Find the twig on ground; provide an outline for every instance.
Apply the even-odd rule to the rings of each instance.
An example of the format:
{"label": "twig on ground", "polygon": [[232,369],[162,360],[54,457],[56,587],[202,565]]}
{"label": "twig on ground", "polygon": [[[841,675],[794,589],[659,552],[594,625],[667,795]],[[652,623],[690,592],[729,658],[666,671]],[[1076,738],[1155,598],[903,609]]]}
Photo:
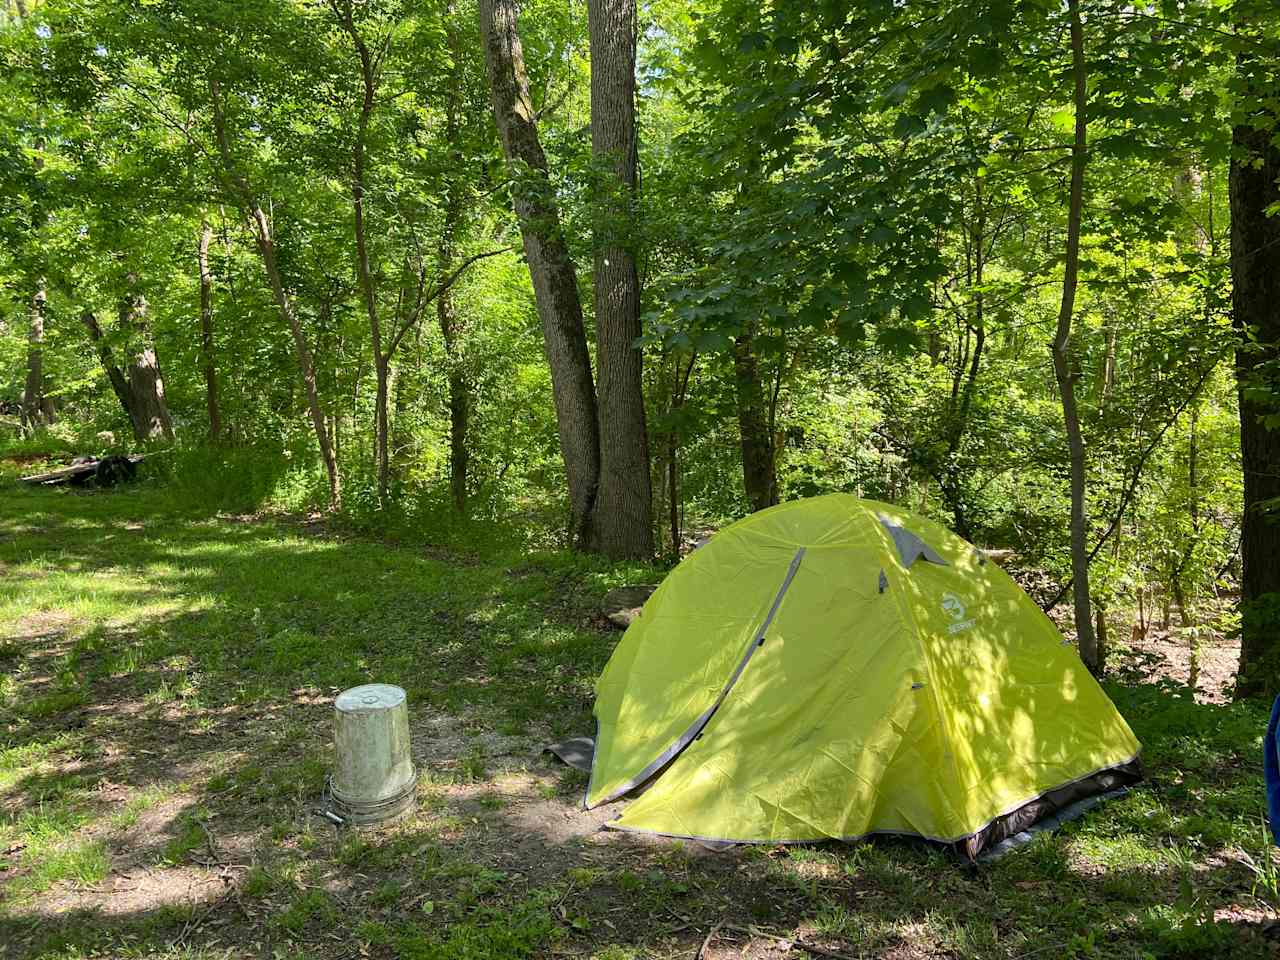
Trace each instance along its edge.
{"label": "twig on ground", "polygon": [[[185,923],[177,938],[173,942],[173,947],[178,948],[184,945],[189,935],[195,932],[210,916],[222,900],[214,899],[206,904],[203,910],[197,910],[193,902],[192,914]],[[188,895],[192,895],[194,884],[189,887]]]}
{"label": "twig on ground", "polygon": [[786,937],[768,932],[754,926],[746,927],[725,924],[724,929],[753,936],[757,936],[791,944],[794,947],[818,956],[833,958],[837,960],[855,960],[851,955],[829,950],[806,941],[797,937]]}
{"label": "twig on ground", "polygon": [[723,925],[723,922],[718,922],[709,931],[695,955],[695,960],[701,960],[705,957],[707,948]]}
{"label": "twig on ground", "polygon": [[205,820],[197,820],[205,835],[206,840],[206,844],[211,860],[218,865],[223,865],[223,861],[218,851],[216,841],[213,834]]}
{"label": "twig on ground", "polygon": [[1013,960],[1025,960],[1025,959],[1053,949],[1061,949],[1065,948],[1066,944],[1060,943],[1052,943],[1019,955]]}

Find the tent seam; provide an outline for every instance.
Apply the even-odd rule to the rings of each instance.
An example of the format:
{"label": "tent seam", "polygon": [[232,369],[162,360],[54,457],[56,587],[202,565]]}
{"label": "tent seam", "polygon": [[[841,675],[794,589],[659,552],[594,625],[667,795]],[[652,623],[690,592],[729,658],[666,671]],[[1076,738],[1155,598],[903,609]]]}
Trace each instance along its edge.
{"label": "tent seam", "polygon": [[626,782],[594,804],[590,804],[590,781],[594,774],[597,752],[593,757],[592,774],[589,778],[588,791],[584,801],[588,810],[615,800],[640,786],[666,765],[674,760],[694,741],[727,698],[756,652],[764,641],[764,635],[773,622],[796,575],[807,548],[801,545],[794,555],[779,590],[759,627],[752,633],[749,644],[732,675],[710,707],[696,718],[692,724],[657,756]]}
{"label": "tent seam", "polygon": [[[920,628],[905,594],[910,590],[910,572],[904,568],[901,575],[902,587],[895,597],[895,602],[909,630],[922,667],[926,672],[925,683],[930,702],[934,711],[934,722],[941,733],[943,751],[949,759],[957,790],[963,783],[951,741],[952,737],[946,725],[938,693],[939,688],[933,662],[926,649],[920,634]],[[897,555],[896,543],[885,545],[886,532],[877,514],[860,502],[857,506],[874,521],[874,526],[879,536],[883,551],[890,552],[898,566],[903,567]],[[952,802],[953,812],[959,818],[960,810]]]}

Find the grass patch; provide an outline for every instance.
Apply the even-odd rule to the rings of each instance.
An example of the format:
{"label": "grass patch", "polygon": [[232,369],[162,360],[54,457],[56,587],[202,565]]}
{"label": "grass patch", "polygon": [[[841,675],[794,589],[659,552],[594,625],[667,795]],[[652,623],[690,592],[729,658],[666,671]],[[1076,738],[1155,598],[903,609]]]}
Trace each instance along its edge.
{"label": "grass patch", "polygon": [[59,883],[68,883],[83,886],[90,886],[101,882],[107,875],[110,869],[110,857],[104,843],[99,840],[69,845],[64,848],[42,850],[40,857],[31,857],[31,869],[15,886],[14,893],[17,898],[27,898],[40,893]]}
{"label": "grass patch", "polygon": [[[711,857],[681,842],[598,842],[579,807],[586,775],[538,759],[543,742],[590,730],[593,684],[619,636],[594,625],[600,596],[620,582],[659,579],[661,571],[462,538],[425,542],[399,530],[393,542],[366,539],[351,528],[205,514],[147,483],[109,492],[3,491],[18,507],[0,518],[0,940],[22,957],[211,956],[228,948],[335,959],[363,949],[372,957],[461,958],[692,956],[717,923],[806,938],[848,955],[940,955],[1004,960],[1041,951],[1069,957],[1269,956],[1261,925],[1276,915],[1280,870],[1260,829],[1262,706],[1197,704],[1156,684],[1109,688],[1143,743],[1150,779],[1123,798],[975,873],[924,844],[894,840],[773,850],[751,846]],[[407,688],[421,776],[419,807],[402,822],[368,832],[339,831],[312,814],[331,766],[332,696],[347,685],[396,681]],[[149,905],[128,916],[98,914],[124,873]],[[779,941],[735,933],[734,951],[775,952]],[[46,910],[55,896],[76,906],[55,916]]]}

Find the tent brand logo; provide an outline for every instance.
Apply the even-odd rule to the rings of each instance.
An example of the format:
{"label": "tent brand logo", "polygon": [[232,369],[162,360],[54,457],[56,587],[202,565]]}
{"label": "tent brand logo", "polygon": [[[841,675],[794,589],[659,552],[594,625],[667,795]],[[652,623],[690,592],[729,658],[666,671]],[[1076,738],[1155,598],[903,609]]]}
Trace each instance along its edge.
{"label": "tent brand logo", "polygon": [[942,598],[941,605],[943,610],[953,621],[948,627],[948,632],[954,634],[968,629],[974,625],[975,619],[965,619],[966,608],[958,596],[950,592],[945,592]]}

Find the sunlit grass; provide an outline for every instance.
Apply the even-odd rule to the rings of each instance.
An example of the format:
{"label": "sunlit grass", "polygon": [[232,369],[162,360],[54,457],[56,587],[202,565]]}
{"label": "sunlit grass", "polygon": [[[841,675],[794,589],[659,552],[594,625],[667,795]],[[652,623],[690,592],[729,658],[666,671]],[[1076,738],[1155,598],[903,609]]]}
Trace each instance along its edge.
{"label": "sunlit grass", "polygon": [[[533,807],[549,807],[554,818],[577,816],[586,775],[539,761],[538,747],[552,736],[589,732],[593,684],[617,637],[589,626],[603,591],[624,581],[653,581],[661,571],[608,565],[562,553],[455,557],[413,540],[398,546],[347,536],[340,540],[280,520],[246,523],[162,510],[140,490],[88,495],[19,491],[23,514],[0,521],[0,810],[0,851],[9,849],[0,932],[28,939],[32,958],[201,955],[197,922],[205,914],[176,889],[168,901],[105,931],[88,920],[33,921],[52,897],[111,896],[108,851],[129,849],[154,877],[206,870],[217,891],[220,859],[238,896],[219,908],[228,942],[268,942],[285,955],[331,956],[330,942],[355,955],[444,958],[691,956],[720,920],[786,937],[798,931],[846,955],[1055,956],[1248,956],[1255,943],[1240,928],[1206,919],[1206,908],[1237,904],[1270,911],[1276,871],[1264,858],[1258,740],[1265,718],[1259,708],[1195,704],[1151,687],[1111,689],[1144,744],[1153,780],[1077,822],[971,874],[938,849],[903,841],[788,848],[749,847],[710,857],[689,843],[601,844],[509,833]],[[372,679],[406,686],[415,717],[437,719],[452,738],[449,756],[421,769],[417,813],[387,831],[342,835],[310,813],[332,764],[329,697],[338,689]],[[492,749],[494,738],[516,738],[517,758]],[[510,787],[512,763],[527,782]]]}
{"label": "sunlit grass", "polygon": [[96,884],[105,878],[110,868],[110,858],[103,841],[88,841],[46,853],[34,862],[32,871],[20,884],[17,891],[18,896],[32,896],[62,882],[85,886]]}
{"label": "sunlit grass", "polygon": [[134,793],[119,811],[109,818],[108,823],[114,831],[121,832],[129,829],[136,825],[142,814],[174,794],[175,788],[171,785],[157,783],[144,788]]}

